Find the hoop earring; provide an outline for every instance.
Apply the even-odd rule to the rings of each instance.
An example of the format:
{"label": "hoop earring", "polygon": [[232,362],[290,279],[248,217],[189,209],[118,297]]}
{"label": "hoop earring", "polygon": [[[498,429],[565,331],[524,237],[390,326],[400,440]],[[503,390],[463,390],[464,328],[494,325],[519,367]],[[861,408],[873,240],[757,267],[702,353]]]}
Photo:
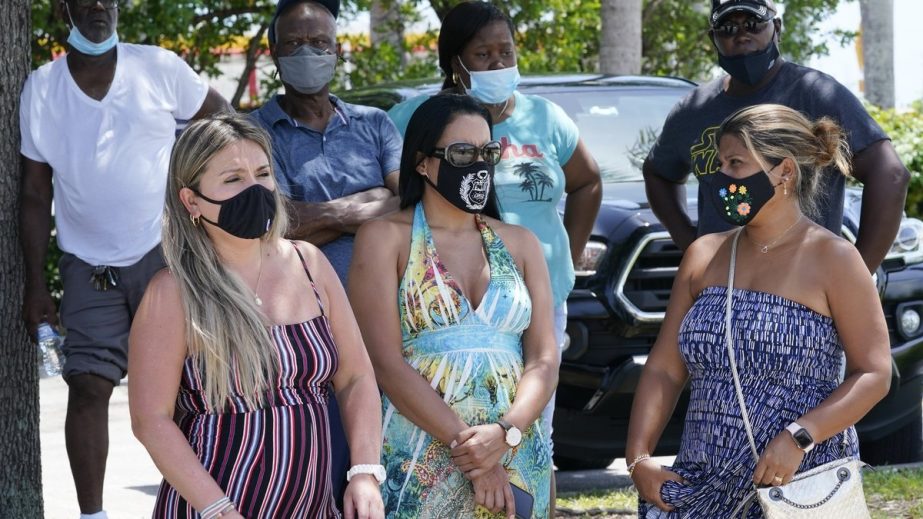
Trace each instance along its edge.
{"label": "hoop earring", "polygon": [[201,217],[190,214],[189,216],[191,222],[194,227],[197,227],[199,224],[200,218]]}

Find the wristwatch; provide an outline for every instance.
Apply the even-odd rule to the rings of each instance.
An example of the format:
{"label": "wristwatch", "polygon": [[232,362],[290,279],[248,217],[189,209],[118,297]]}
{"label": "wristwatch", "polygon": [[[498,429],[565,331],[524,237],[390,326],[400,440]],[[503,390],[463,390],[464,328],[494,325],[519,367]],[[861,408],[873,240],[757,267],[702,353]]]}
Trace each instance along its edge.
{"label": "wristwatch", "polygon": [[522,442],[522,432],[515,426],[501,418],[496,423],[504,429],[505,433],[505,442],[511,449],[516,447]]}
{"label": "wristwatch", "polygon": [[793,422],[786,427],[786,430],[790,432],[797,447],[806,453],[810,452],[815,446],[814,440],[809,431],[796,422]]}
{"label": "wristwatch", "polygon": [[368,464],[359,464],[351,467],[347,472],[346,477],[348,482],[355,476],[361,474],[368,474],[373,476],[380,485],[386,480],[386,473],[385,469],[382,465]]}

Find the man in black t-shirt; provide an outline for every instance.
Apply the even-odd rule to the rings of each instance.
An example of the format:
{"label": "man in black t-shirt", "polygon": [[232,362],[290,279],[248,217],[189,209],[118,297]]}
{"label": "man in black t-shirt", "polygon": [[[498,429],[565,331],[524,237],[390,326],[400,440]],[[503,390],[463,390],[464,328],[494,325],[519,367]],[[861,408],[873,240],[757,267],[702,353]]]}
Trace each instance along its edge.
{"label": "man in black t-shirt", "polygon": [[[871,272],[876,269],[891,246],[901,219],[909,176],[886,135],[869,115],[856,97],[830,76],[813,69],[784,61],[777,51],[782,27],[772,0],[713,0],[710,36],[718,53],[719,64],[729,75],[699,86],[674,107],[643,166],[647,194],[652,208],[680,248],[686,249],[698,235],[729,230],[730,225],[721,219],[710,200],[704,197],[702,186],[707,184],[710,175],[719,169],[715,132],[725,118],[743,107],[766,103],[782,104],[798,110],[814,121],[825,115],[835,120],[846,131],[853,158],[853,176],[865,185],[857,247]],[[817,222],[839,235],[842,223],[845,182],[844,175],[824,175],[826,198],[820,204]],[[685,183],[691,172],[699,181],[698,228],[694,225],[685,210]]]}

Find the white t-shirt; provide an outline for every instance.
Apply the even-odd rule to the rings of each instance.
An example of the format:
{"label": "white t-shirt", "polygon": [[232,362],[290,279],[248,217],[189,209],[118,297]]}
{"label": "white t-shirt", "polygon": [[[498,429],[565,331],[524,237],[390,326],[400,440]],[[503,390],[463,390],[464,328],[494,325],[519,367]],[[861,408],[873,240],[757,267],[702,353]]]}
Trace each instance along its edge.
{"label": "white t-shirt", "polygon": [[65,58],[41,66],[29,76],[21,96],[20,121],[22,138],[21,153],[32,160],[49,164],[53,170],[55,223],[59,248],[92,265],[129,266],[159,243],[169,159],[176,132],[176,119],[189,119],[201,108],[209,86],[176,54],[158,47],[119,43],[117,49],[117,66],[110,89],[101,102],[90,98],[79,88],[70,73]]}

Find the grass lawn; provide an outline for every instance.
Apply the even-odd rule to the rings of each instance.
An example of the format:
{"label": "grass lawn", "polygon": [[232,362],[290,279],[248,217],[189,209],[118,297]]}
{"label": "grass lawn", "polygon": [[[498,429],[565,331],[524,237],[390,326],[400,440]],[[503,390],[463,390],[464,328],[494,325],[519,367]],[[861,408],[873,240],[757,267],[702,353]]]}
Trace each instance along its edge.
{"label": "grass lawn", "polygon": [[[864,472],[864,488],[873,519],[923,518],[923,468],[902,470],[884,469]],[[558,517],[604,519],[621,519],[636,516],[637,495],[633,487],[614,490],[599,490],[577,493],[567,493],[557,496]]]}

